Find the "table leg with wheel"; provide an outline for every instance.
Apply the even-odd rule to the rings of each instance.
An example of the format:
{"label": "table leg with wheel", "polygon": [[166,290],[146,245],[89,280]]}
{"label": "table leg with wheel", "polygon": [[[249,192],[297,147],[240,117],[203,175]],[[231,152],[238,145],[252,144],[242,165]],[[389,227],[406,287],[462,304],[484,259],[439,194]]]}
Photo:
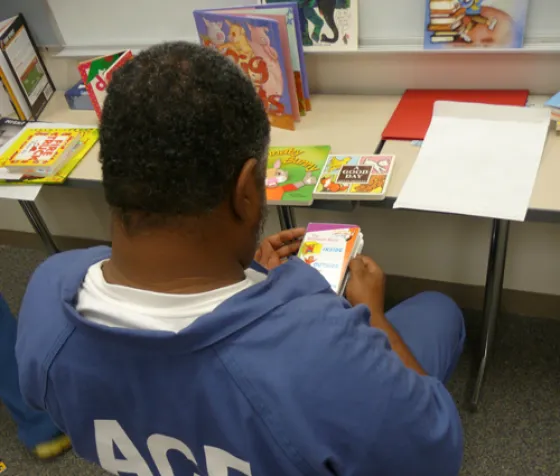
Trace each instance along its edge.
{"label": "table leg with wheel", "polygon": [[495,335],[496,324],[500,311],[501,298],[506,260],[506,256],[510,222],[503,220],[494,219],[492,226],[492,231],[486,278],[484,303],[483,312],[483,326],[479,361],[475,386],[471,401],[471,405],[473,410],[477,409],[483,384],[489,357]]}
{"label": "table leg with wheel", "polygon": [[30,201],[19,200],[19,203],[29,222],[40,238],[46,250],[49,255],[57,253],[60,251],[55,242],[35,203]]}
{"label": "table leg with wheel", "polygon": [[284,230],[292,228],[295,226],[295,218],[291,207],[283,206],[278,206],[277,209],[280,226],[281,230]]}

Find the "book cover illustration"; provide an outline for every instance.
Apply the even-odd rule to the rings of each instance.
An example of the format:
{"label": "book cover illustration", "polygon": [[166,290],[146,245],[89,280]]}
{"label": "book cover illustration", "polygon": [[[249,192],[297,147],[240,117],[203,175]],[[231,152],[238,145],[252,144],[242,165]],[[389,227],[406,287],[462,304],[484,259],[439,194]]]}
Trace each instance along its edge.
{"label": "book cover illustration", "polygon": [[29,129],[21,133],[4,154],[5,159],[3,165],[10,173],[20,173],[27,176],[45,177],[54,174],[69,158],[80,139],[79,133],[75,131],[54,130],[35,130]]}
{"label": "book cover illustration", "polygon": [[[358,0],[297,0],[301,32],[304,49],[308,51],[323,51],[327,48],[338,51],[354,50],[358,49]],[[260,0],[264,4],[271,4],[280,3],[286,0]]]}
{"label": "book cover illustration", "polygon": [[78,69],[84,85],[90,97],[93,107],[99,119],[101,115],[102,106],[106,96],[106,90],[110,79],[105,75],[117,62],[120,66],[133,57],[130,49],[113,54],[96,58],[83,62],[78,65]]}
{"label": "book cover illustration", "polygon": [[[28,151],[30,155],[40,153],[43,158],[39,159],[30,157],[30,170],[17,169],[22,174],[9,180],[4,179],[0,180],[0,185],[43,184],[62,184],[71,172],[97,142],[99,134],[97,128],[91,127],[67,127],[63,128],[51,127],[38,127],[34,125],[29,125],[8,143],[4,143],[4,148],[0,157],[0,170],[13,170],[9,160],[14,158],[14,153],[22,149],[22,143],[31,144],[30,138],[41,138],[42,150]],[[60,137],[65,144],[63,152],[58,141],[54,140],[49,144],[45,142],[46,137]],[[50,166],[50,171],[45,169]]]}
{"label": "book cover illustration", "polygon": [[343,284],[349,262],[359,251],[363,242],[359,227],[352,225],[337,225],[311,224],[308,228],[298,252],[298,257],[322,274],[329,283],[334,292],[340,292]]}
{"label": "book cover illustration", "polygon": [[424,45],[425,49],[435,49],[459,47],[471,47],[518,48],[523,47],[523,41],[529,0],[426,0],[425,27]]}
{"label": "book cover illustration", "polygon": [[195,11],[194,16],[200,40],[203,45],[215,48],[239,66],[251,79],[265,107],[272,126],[295,131],[295,124],[300,118],[298,101],[289,51],[289,45],[286,31],[284,31],[285,37],[283,42],[278,22],[273,19],[239,16],[202,11]]}
{"label": "book cover illustration", "polygon": [[8,118],[0,118],[0,148],[4,147],[7,143],[14,139],[21,131],[27,123],[26,121]]}
{"label": "book cover illustration", "polygon": [[315,199],[343,199],[380,200],[384,198],[386,194],[395,159],[393,155],[330,155],[323,169],[313,194]]}
{"label": "book cover illustration", "polygon": [[301,147],[270,147],[269,151],[265,181],[267,201],[269,205],[291,205],[310,206],[313,201],[313,192],[321,171],[330,151],[330,146],[303,146]]}

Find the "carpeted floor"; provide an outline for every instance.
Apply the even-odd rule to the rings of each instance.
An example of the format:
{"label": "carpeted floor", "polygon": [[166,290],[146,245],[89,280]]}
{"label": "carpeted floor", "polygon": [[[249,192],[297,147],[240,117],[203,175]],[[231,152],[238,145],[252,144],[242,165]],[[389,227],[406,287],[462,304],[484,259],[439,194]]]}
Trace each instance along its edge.
{"label": "carpeted floor", "polygon": [[[482,476],[560,476],[560,321],[554,321],[506,316],[502,319],[483,394],[482,405],[477,413],[469,413],[465,404],[470,396],[473,357],[472,346],[478,335],[478,315],[468,315],[469,344],[449,387],[461,410],[466,442],[464,463],[461,475]],[[86,476],[107,474],[82,461],[71,453],[49,463],[38,462],[23,449],[16,438],[16,429],[4,407],[0,406],[0,456],[8,467],[7,476]],[[18,308],[27,281],[34,268],[45,256],[37,251],[0,247],[0,289],[14,310]]]}

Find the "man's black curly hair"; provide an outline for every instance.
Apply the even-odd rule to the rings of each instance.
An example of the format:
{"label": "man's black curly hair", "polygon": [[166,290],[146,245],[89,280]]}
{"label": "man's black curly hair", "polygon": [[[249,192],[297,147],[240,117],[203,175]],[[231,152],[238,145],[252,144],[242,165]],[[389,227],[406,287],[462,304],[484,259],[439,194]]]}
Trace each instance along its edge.
{"label": "man's black curly hair", "polygon": [[105,195],[109,205],[125,216],[136,213],[151,218],[167,218],[202,215],[213,210],[231,193],[244,163],[251,158],[264,161],[270,138],[270,126],[262,103],[248,77],[230,60],[211,49],[184,42],[161,44],[147,49],[116,71],[112,78],[104,104],[100,128],[100,159],[102,166]]}

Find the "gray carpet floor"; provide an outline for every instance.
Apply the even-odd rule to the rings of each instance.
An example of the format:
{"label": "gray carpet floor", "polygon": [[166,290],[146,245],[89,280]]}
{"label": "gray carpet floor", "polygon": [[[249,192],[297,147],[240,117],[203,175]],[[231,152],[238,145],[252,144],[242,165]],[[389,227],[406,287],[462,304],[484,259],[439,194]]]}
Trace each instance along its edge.
{"label": "gray carpet floor", "polygon": [[[449,387],[461,411],[464,426],[466,443],[462,476],[560,476],[560,321],[503,316],[485,385],[481,405],[477,413],[470,413],[466,407],[472,386],[473,345],[479,334],[479,315],[469,314],[467,318],[469,340],[467,347]],[[101,475],[106,473],[81,460],[71,452],[49,463],[37,462],[19,443],[16,437],[16,429],[5,408],[0,405],[0,456],[8,467],[7,476],[84,476]],[[13,310],[17,311],[27,281],[34,268],[45,256],[39,251],[0,247],[0,289],[7,299]]]}

